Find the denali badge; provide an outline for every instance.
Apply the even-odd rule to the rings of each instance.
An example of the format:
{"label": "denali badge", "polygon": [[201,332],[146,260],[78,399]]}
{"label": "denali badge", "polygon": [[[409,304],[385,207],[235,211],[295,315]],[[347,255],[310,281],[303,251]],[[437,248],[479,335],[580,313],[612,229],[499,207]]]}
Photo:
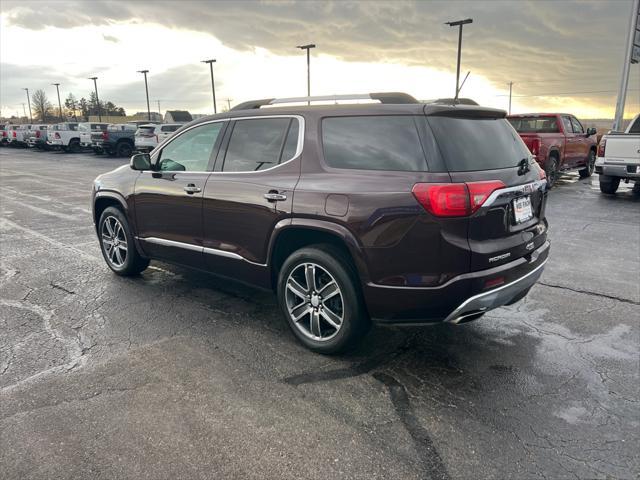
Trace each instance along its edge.
{"label": "denali badge", "polygon": [[534,244],[535,243],[531,242],[527,244],[526,244],[525,248],[528,250],[532,250],[534,248]]}
{"label": "denali badge", "polygon": [[508,258],[510,255],[510,253],[506,253],[504,254],[489,258],[489,263],[495,262],[501,260]]}

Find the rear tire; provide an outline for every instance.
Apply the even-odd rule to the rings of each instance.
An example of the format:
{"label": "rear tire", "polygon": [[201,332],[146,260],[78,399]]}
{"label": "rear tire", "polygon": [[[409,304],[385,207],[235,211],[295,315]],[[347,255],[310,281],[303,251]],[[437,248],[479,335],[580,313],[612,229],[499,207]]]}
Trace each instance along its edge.
{"label": "rear tire", "polygon": [[116,150],[117,156],[122,157],[129,157],[132,155],[133,151],[133,147],[127,142],[120,142],[122,143],[118,144]]}
{"label": "rear tire", "polygon": [[545,166],[545,171],[547,179],[547,188],[550,189],[554,186],[557,180],[559,173],[558,174],[559,163],[557,158],[555,155],[551,155],[548,159]]}
{"label": "rear tire", "polygon": [[72,139],[69,144],[66,151],[72,153],[78,153],[80,150],[80,144],[78,139]]}
{"label": "rear tire", "polygon": [[360,289],[358,276],[350,258],[340,249],[331,245],[319,244],[297,250],[286,259],[279,272],[277,294],[280,307],[293,333],[301,343],[311,350],[323,354],[333,354],[342,352],[356,345],[364,336],[370,327],[370,323]]}
{"label": "rear tire", "polygon": [[579,170],[579,174],[580,178],[586,178],[591,177],[594,172],[595,166],[596,156],[594,151],[591,149],[587,158],[587,164],[584,169]]}
{"label": "rear tire", "polygon": [[126,217],[121,210],[115,207],[108,207],[102,212],[98,225],[98,236],[102,253],[106,263],[112,271],[121,276],[130,276],[139,274],[147,268],[149,264],[149,259],[142,257],[137,250],[132,232]]}
{"label": "rear tire", "polygon": [[613,177],[602,175],[600,175],[600,184],[599,182],[601,192],[605,194],[609,194],[611,195],[615,194],[619,186],[620,182],[620,177]]}

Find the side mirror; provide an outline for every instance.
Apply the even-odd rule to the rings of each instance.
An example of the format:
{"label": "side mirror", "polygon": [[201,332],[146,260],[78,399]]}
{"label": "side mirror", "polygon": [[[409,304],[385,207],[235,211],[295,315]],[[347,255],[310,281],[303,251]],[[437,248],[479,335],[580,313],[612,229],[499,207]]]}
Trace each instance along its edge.
{"label": "side mirror", "polygon": [[588,128],[587,128],[586,132],[586,136],[588,137],[592,135],[595,135],[597,132],[596,128],[592,127]]}
{"label": "side mirror", "polygon": [[140,153],[132,156],[130,161],[130,165],[131,169],[140,171],[145,170],[151,170],[151,156],[147,153]]}

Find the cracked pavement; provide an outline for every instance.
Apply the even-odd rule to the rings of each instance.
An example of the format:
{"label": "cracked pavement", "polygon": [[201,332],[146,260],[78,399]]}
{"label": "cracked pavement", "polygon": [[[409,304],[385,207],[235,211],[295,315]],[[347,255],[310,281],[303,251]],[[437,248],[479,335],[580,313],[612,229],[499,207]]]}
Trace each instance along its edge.
{"label": "cracked pavement", "polygon": [[123,159],[1,148],[0,155],[0,475],[3,479],[126,478],[239,478],[530,479],[637,478],[640,473],[640,327],[640,198],[624,184],[615,198],[600,195],[596,177],[580,181],[576,174],[565,175],[551,192],[548,205],[552,253],[542,279],[522,302],[490,312],[477,322],[456,326],[373,328],[360,349],[344,357],[316,356],[297,344],[280,315],[273,295],[180,267],[155,262],[138,278],[116,278],[103,263],[90,216],[91,179],[123,163]]}

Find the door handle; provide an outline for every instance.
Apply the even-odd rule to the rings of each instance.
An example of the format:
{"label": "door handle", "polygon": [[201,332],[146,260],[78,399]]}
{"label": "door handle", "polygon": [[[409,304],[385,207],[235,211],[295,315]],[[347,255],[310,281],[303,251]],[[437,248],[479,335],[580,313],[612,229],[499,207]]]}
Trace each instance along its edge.
{"label": "door handle", "polygon": [[184,191],[188,194],[198,193],[201,192],[201,188],[198,187],[191,183],[184,187]]}
{"label": "door handle", "polygon": [[283,201],[287,199],[287,195],[273,191],[264,194],[264,198],[270,202],[272,202]]}

